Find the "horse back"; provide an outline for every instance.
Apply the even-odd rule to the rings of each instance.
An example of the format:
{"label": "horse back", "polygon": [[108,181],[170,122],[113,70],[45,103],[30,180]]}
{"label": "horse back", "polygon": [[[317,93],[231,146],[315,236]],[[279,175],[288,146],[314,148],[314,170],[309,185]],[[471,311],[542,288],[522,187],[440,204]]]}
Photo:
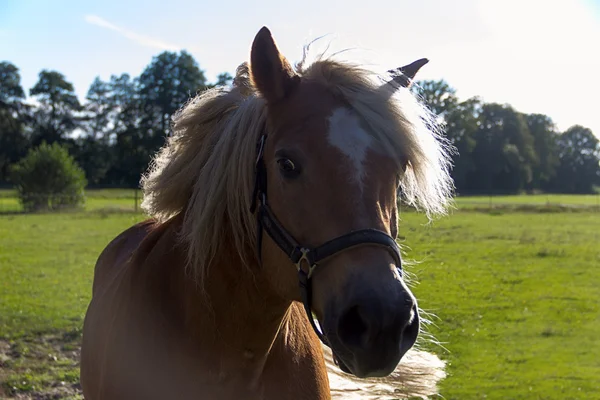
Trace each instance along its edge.
{"label": "horse back", "polygon": [[104,249],[99,256],[95,265],[92,292],[92,296],[97,295],[98,291],[107,286],[110,282],[114,280],[116,274],[121,267],[127,263],[139,246],[156,225],[156,221],[152,219],[147,219],[128,228],[113,239]]}

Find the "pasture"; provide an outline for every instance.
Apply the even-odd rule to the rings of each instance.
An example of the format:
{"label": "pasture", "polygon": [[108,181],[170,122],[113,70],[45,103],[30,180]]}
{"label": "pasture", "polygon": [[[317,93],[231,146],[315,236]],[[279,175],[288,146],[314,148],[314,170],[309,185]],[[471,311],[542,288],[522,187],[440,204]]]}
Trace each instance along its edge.
{"label": "pasture", "polygon": [[[424,347],[448,362],[447,377],[441,384],[441,395],[446,399],[600,399],[600,268],[600,210],[597,205],[598,196],[544,196],[493,197],[493,205],[505,205],[488,210],[490,197],[457,198],[457,211],[427,226],[423,215],[408,211],[402,212],[399,230],[400,242],[407,248],[407,258],[419,261],[408,270],[416,277],[414,291],[423,309],[435,315],[429,330],[441,344],[425,343]],[[78,387],[78,353],[83,317],[90,298],[93,269],[98,254],[114,236],[145,216],[135,210],[135,193],[124,190],[89,191],[85,210],[71,213],[26,215],[19,213],[21,207],[11,191],[0,191],[0,398],[80,398]]]}

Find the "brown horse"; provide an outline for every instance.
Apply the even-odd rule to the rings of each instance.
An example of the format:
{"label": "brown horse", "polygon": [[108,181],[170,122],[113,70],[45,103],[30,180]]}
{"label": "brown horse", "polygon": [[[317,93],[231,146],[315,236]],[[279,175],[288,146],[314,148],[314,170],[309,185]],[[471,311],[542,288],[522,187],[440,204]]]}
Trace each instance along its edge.
{"label": "brown horse", "polygon": [[414,62],[387,82],[378,81],[378,75],[350,63],[321,58],[307,66],[303,62],[293,68],[279,52],[268,29],[262,28],[252,44],[250,63],[239,66],[232,87],[207,90],[192,100],[174,117],[174,134],[156,158],[150,171],[143,179],[144,208],[153,218],[119,234],[100,255],[95,270],[93,297],[85,318],[81,359],[81,382],[86,399],[329,399],[332,395],[321,339],[346,377],[373,379],[389,376],[416,340],[421,328],[416,300],[404,282],[400,253],[396,243],[398,190],[403,200],[432,214],[443,213],[450,200],[452,184],[449,174],[448,147],[437,133],[434,122],[406,88],[424,61]]}

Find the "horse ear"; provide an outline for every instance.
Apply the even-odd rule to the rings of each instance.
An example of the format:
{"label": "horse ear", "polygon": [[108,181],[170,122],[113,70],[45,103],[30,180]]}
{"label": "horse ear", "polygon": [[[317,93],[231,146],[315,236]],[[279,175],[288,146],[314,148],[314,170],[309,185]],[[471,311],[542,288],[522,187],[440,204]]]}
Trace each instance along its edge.
{"label": "horse ear", "polygon": [[294,72],[292,67],[286,59],[279,51],[270,31],[267,27],[263,27],[257,34],[252,44],[250,65],[251,77],[255,86],[268,103],[274,103],[283,99],[290,93],[299,81],[300,77]]}
{"label": "horse ear", "polygon": [[429,60],[425,58],[417,60],[412,63],[393,70],[387,71],[394,76],[394,81],[398,83],[402,87],[411,87],[413,80],[417,73],[423,66],[429,62]]}

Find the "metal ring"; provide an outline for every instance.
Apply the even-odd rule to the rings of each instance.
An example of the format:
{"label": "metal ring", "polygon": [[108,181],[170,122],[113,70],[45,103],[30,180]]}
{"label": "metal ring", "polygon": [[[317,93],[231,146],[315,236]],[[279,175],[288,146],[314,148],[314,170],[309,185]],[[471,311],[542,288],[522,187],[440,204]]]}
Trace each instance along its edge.
{"label": "metal ring", "polygon": [[300,271],[302,270],[301,265],[303,261],[306,261],[307,266],[308,266],[307,278],[310,278],[313,272],[316,267],[316,263],[312,265],[308,255],[310,253],[311,249],[305,248],[301,248],[300,250],[302,254],[302,255],[296,264],[297,270]]}

